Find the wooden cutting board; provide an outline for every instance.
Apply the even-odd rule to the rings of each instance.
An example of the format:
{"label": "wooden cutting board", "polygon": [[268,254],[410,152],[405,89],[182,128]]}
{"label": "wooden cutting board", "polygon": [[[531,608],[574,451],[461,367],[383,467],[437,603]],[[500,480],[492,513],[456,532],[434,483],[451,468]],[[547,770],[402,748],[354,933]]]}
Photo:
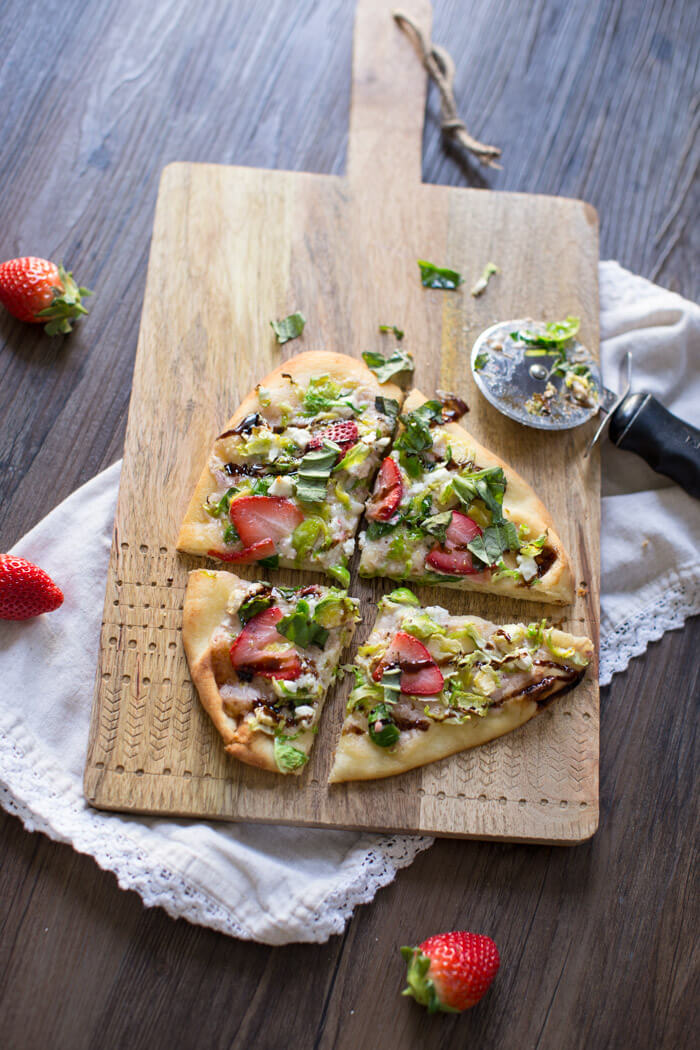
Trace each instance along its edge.
{"label": "wooden cutting board", "polygon": [[[398,324],[416,360],[416,384],[429,396],[437,387],[458,392],[470,405],[466,426],[532,482],[551,511],[582,585],[570,610],[418,587],[422,600],[503,622],[549,615],[572,631],[598,638],[599,582],[599,462],[582,458],[590,427],[555,435],[527,429],[502,417],[477,393],[467,361],[474,336],[493,322],[507,318],[580,316],[583,342],[598,347],[597,218],[593,207],[573,200],[421,184],[421,143],[427,79],[411,43],[392,20],[388,0],[360,0],[355,27],[348,175],[339,177],[182,163],[165,168],[159,190],[106,595],[85,781],[87,801],[100,808],[195,817],[372,829],[521,841],[576,843],[592,835],[598,822],[598,693],[596,668],[574,692],[557,701],[527,727],[491,744],[387,781],[329,786],[326,781],[350,683],[339,689],[326,706],[313,757],[300,778],[276,776],[238,764],[226,755],[192,688],[181,640],[182,608],[188,570],[202,563],[175,550],[178,527],[213,440],[244,394],[281,360],[304,350],[327,348],[353,354],[391,346],[391,337],[378,335],[378,323]],[[466,277],[459,293],[424,290],[419,282],[418,257],[455,268]],[[368,635],[378,596],[392,587],[390,582],[353,579],[352,592],[362,598],[364,616],[355,644]],[[308,318],[303,338],[279,348],[268,323],[297,309]],[[471,298],[469,288],[490,259],[502,268],[481,298]],[[412,0],[403,6],[428,28],[431,14],[428,0]],[[272,574],[273,580],[299,584],[319,577],[286,571]],[[241,574],[259,579],[259,570],[242,568]]]}

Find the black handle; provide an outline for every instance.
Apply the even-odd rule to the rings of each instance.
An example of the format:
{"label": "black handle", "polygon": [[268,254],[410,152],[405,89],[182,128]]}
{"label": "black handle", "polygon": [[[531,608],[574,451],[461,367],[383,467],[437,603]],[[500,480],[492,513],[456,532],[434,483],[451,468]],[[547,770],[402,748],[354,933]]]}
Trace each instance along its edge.
{"label": "black handle", "polygon": [[639,455],[657,472],[667,476],[676,482],[695,498],[700,499],[700,431],[672,414],[658,400],[648,393],[637,393],[626,396],[611,417],[609,435],[614,444],[622,449],[631,451]]}

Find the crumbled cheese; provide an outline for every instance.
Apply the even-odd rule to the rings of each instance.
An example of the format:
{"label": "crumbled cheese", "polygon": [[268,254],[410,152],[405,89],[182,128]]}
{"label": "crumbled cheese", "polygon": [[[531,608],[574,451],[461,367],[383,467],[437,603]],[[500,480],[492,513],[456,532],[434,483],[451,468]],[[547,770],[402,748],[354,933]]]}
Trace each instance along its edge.
{"label": "crumbled cheese", "polygon": [[518,568],[523,579],[527,582],[536,577],[538,572],[538,566],[533,556],[518,554],[517,557]]}
{"label": "crumbled cheese", "polygon": [[295,493],[294,484],[289,477],[283,476],[277,476],[269,488],[267,493],[272,496],[283,497],[290,497]]}
{"label": "crumbled cheese", "polygon": [[301,449],[306,449],[311,439],[311,434],[305,429],[289,426],[286,431],[286,436],[290,439]]}
{"label": "crumbled cheese", "polygon": [[298,719],[304,719],[313,717],[314,711],[313,707],[309,705],[298,705],[295,710],[295,717]]}

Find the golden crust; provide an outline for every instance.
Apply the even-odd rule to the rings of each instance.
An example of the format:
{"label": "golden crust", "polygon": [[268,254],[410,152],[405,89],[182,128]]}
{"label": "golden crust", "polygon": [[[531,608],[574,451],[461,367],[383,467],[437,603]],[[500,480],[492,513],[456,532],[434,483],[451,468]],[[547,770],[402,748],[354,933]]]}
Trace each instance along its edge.
{"label": "golden crust", "polygon": [[[503,507],[508,516],[527,525],[533,534],[538,535],[547,530],[548,534],[548,545],[557,557],[545,574],[526,588],[507,578],[495,583],[474,581],[468,577],[459,580],[439,582],[431,579],[431,584],[456,589],[493,593],[522,600],[531,600],[557,604],[571,604],[574,596],[574,579],[569,559],[549,513],[530,485],[511,467],[498,456],[480,444],[466,428],[457,423],[448,423],[441,428],[457,441],[468,445],[475,453],[480,466],[488,467],[497,466],[502,468],[508,480]],[[402,410],[407,413],[417,408],[428,399],[415,387],[407,397]],[[359,569],[362,575],[362,562]]]}
{"label": "golden crust", "polygon": [[[215,679],[212,636],[228,612],[234,612],[250,589],[251,583],[225,571],[195,570],[190,573],[184,602],[182,635],[184,647],[193,682],[204,707],[221,737],[227,752],[240,761],[271,772],[280,773],[274,755],[274,739],[263,732],[252,733],[247,723],[240,723],[227,713],[223,698]],[[315,734],[310,730],[299,732],[294,741],[294,746],[308,755],[314,743]]]}
{"label": "golden crust", "polygon": [[[329,779],[333,783],[355,780],[377,779],[395,775],[486,743],[519,728],[538,714],[546,705],[543,701],[565,693],[575,686],[585,673],[585,668],[574,681],[560,679],[538,692],[536,701],[532,696],[516,696],[489,710],[485,716],[473,715],[471,719],[463,724],[432,723],[427,730],[414,729],[402,732],[396,746],[390,749],[382,749],[374,744],[367,733],[344,732],[340,737]],[[574,636],[559,630],[552,630],[551,643],[560,648],[573,648],[590,661],[594,652],[593,642],[585,636]],[[479,624],[478,618],[461,617],[454,619],[454,623],[469,619]],[[504,625],[503,629],[507,634],[517,625]]]}
{"label": "golden crust", "polygon": [[[346,355],[328,351],[306,351],[284,362],[259,382],[270,392],[274,403],[276,394],[283,395],[287,388],[287,375],[300,385],[307,385],[310,379],[323,375],[342,380],[354,379],[366,386],[376,389],[376,393],[402,401],[403,393],[400,388],[391,382],[380,384],[372,371],[360,360]],[[202,508],[207,500],[217,489],[216,481],[209,471],[209,453],[183,520],[177,542],[177,548],[184,552],[203,556],[220,544],[220,530],[217,522],[212,520]],[[253,389],[243,400],[228,422],[221,428],[220,434],[233,429],[248,415],[259,409],[257,390]],[[290,567],[300,567],[295,563],[281,558],[280,565]],[[316,565],[305,566],[315,571],[322,571]]]}

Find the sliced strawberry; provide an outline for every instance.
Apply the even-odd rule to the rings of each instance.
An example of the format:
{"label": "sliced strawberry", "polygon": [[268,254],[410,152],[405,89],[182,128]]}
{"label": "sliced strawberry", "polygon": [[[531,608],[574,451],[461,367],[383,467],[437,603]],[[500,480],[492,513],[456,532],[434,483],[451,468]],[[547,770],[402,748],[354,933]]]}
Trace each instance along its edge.
{"label": "sliced strawberry", "polygon": [[267,557],[271,557],[275,552],[275,547],[272,539],[265,539],[237,551],[219,551],[212,549],[207,552],[209,556],[227,562],[235,562],[239,564],[248,564],[256,562]]}
{"label": "sliced strawberry", "polygon": [[372,497],[367,505],[366,515],[370,520],[381,521],[388,521],[396,511],[401,501],[403,489],[399,467],[393,458],[388,457],[383,460]]}
{"label": "sliced strawberry", "polygon": [[321,448],[325,441],[331,441],[339,445],[344,454],[357,443],[359,436],[358,426],[354,420],[347,420],[334,423],[322,430],[313,437],[308,446],[309,450]]}
{"label": "sliced strawberry", "polygon": [[398,665],[401,669],[400,688],[402,692],[412,695],[426,696],[438,694],[444,685],[444,678],[429,651],[418,639],[406,632],[399,631],[395,635],[385,655],[373,672],[374,681],[380,681],[385,670]]}
{"label": "sliced strawberry", "polygon": [[466,575],[477,574],[483,571],[474,567],[471,553],[466,549],[468,543],[478,536],[482,534],[482,530],[472,518],[453,510],[451,522],[446,531],[445,545],[435,545],[429,553],[426,559],[426,564],[436,571],[452,575]]}
{"label": "sliced strawberry", "polygon": [[270,607],[257,614],[249,620],[231,647],[230,651],[231,661],[239,676],[244,677],[256,675],[283,680],[293,680],[299,677],[302,669],[300,659],[296,651],[276,629],[276,625],[282,617],[282,611],[277,607]]}
{"label": "sliced strawberry", "polygon": [[275,543],[290,535],[303,519],[303,513],[293,501],[282,497],[260,496],[244,496],[232,501],[230,507],[230,518],[247,549],[264,540],[269,540]]}

